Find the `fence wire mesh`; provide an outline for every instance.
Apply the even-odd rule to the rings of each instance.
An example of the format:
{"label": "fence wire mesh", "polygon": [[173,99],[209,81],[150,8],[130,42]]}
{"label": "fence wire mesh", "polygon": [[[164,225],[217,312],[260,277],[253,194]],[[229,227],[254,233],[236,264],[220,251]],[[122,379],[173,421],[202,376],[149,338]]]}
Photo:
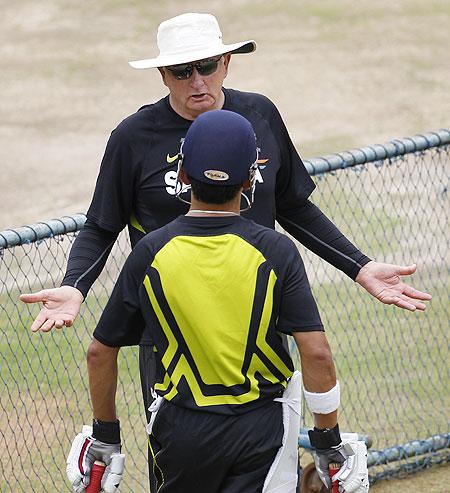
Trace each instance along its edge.
{"label": "fence wire mesh", "polygon": [[[441,143],[419,151],[415,148],[395,157],[366,159],[365,164],[316,175],[317,188],[312,199],[361,249],[374,259],[403,264],[418,263],[418,271],[411,282],[417,288],[433,293],[433,299],[425,313],[411,313],[380,304],[349,279],[299,245],[333,350],[342,390],[340,426],[343,431],[356,431],[370,437],[373,449],[383,452],[372,456],[371,481],[403,472],[408,473],[431,464],[449,460],[448,387],[449,377],[449,230],[448,185],[450,162],[450,147]],[[65,459],[72,440],[83,424],[91,421],[85,354],[92,333],[119,271],[130,249],[127,234],[121,234],[104,271],[84,304],[74,327],[45,334],[31,334],[29,328],[39,309],[18,303],[18,294],[59,285],[80,221],[78,217],[74,227],[51,233],[54,224],[48,226],[50,233],[23,236],[23,228],[0,233],[0,345],[1,349],[0,364],[0,445],[1,449],[0,492],[71,491],[65,476]],[[121,351],[119,365],[118,407],[127,462],[127,470],[121,492],[148,491],[146,437],[138,367],[138,348],[126,348]],[[414,440],[431,446],[407,448],[402,445]],[[440,446],[433,446],[436,441],[420,441],[439,434]],[[303,425],[308,427],[312,422],[306,411]]]}

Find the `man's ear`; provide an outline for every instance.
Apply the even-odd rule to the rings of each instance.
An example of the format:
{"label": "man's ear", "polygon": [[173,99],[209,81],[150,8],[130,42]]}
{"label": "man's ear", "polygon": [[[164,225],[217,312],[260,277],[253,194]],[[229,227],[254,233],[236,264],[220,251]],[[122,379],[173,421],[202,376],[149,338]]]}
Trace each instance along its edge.
{"label": "man's ear", "polygon": [[162,67],[158,67],[158,69],[161,75],[162,79],[164,85],[167,86],[166,79],[167,75],[164,68]]}
{"label": "man's ear", "polygon": [[246,180],[243,184],[243,191],[245,191],[251,189],[252,185],[250,180]]}
{"label": "man's ear", "polygon": [[182,183],[186,185],[190,185],[190,181],[183,167],[182,166],[179,173],[179,177]]}
{"label": "man's ear", "polygon": [[228,73],[228,69],[231,59],[231,55],[232,54],[228,53],[223,56],[224,64],[225,73],[224,78],[226,78]]}

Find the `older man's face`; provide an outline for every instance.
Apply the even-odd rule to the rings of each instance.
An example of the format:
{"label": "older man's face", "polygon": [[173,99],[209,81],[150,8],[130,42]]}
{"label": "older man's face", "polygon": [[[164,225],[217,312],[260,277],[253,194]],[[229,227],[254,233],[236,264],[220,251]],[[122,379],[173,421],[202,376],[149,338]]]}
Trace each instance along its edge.
{"label": "older man's face", "polygon": [[194,68],[192,74],[189,78],[180,80],[176,78],[170,70],[166,67],[160,69],[164,84],[167,86],[170,92],[170,102],[174,110],[184,118],[192,120],[204,112],[215,109],[221,109],[224,102],[224,96],[222,92],[222,88],[223,82],[227,74],[231,55],[227,54],[222,56],[218,63],[217,71],[209,75],[202,75]]}

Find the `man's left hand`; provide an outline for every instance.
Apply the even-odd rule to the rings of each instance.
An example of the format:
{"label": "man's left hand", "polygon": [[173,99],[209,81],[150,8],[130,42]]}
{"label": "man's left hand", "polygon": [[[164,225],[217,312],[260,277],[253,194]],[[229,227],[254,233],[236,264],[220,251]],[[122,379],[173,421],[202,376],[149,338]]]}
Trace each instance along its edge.
{"label": "man's left hand", "polygon": [[367,463],[367,449],[366,444],[362,441],[354,441],[347,444],[349,446],[353,449],[354,455],[349,455],[337,473],[333,476],[332,481],[334,482],[338,482],[340,493],[367,493],[369,490],[369,483]]}
{"label": "man's left hand", "polygon": [[392,304],[396,306],[410,311],[425,310],[426,306],[423,301],[430,301],[433,297],[429,294],[415,289],[403,282],[400,276],[412,275],[416,270],[416,265],[403,266],[371,261],[361,268],[355,280],[373,296],[384,304]]}

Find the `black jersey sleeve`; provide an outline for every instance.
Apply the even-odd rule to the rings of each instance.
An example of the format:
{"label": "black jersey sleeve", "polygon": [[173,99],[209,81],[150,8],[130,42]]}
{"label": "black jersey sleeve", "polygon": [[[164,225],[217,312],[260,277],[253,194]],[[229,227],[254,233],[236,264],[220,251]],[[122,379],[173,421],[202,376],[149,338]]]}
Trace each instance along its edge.
{"label": "black jersey sleeve", "polygon": [[124,122],[111,133],[102,161],[92,200],[86,216],[103,229],[119,233],[128,223],[132,213],[134,194],[134,187],[137,177],[137,167],[136,160],[133,154],[129,135],[131,131]]}
{"label": "black jersey sleeve", "polygon": [[346,274],[354,280],[362,266],[369,262],[370,258],[366,256],[342,234],[338,228],[327,218],[319,208],[309,201],[305,201],[296,205],[297,207],[277,212],[277,219],[281,226],[307,248]]}
{"label": "black jersey sleeve", "polygon": [[125,263],[118,278],[112,293],[93,334],[95,338],[105,345],[112,347],[119,347],[139,344],[145,325],[140,303],[140,296],[143,286],[143,282],[149,258],[148,249],[141,240],[130,254]]}
{"label": "black jersey sleeve", "polygon": [[297,249],[292,241],[288,238],[284,236],[283,243],[283,253],[282,257],[287,268],[282,280],[280,303],[280,309],[277,324],[277,330],[289,334],[293,332],[310,331],[324,331],[317,305],[313,296],[302,259]]}
{"label": "black jersey sleeve", "polygon": [[286,127],[276,107],[273,105],[270,121],[271,129],[278,143],[280,155],[281,164],[276,177],[275,196],[277,210],[282,211],[289,210],[298,206],[299,202],[303,202],[308,198],[315,188],[315,184],[308,173],[290,137]]}
{"label": "black jersey sleeve", "polygon": [[80,290],[84,297],[86,297],[92,285],[102,271],[113,245],[117,238],[118,234],[105,230],[89,219],[87,219],[84,226],[79,233],[75,240],[70,252],[68,262],[66,273],[61,285],[65,285],[72,286]]}

